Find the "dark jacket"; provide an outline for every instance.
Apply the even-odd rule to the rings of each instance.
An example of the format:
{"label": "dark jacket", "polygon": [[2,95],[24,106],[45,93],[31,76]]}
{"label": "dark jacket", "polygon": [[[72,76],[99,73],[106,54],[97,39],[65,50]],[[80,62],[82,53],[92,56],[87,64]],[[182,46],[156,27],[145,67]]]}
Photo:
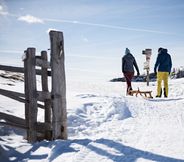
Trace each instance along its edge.
{"label": "dark jacket", "polygon": [[160,53],[158,54],[154,68],[154,72],[156,73],[158,68],[158,72],[169,72],[169,73],[171,72],[172,64],[171,56],[167,53],[167,49],[162,49]]}
{"label": "dark jacket", "polygon": [[122,59],[122,70],[123,74],[125,72],[134,72],[134,67],[135,67],[138,74],[139,74],[139,69],[137,65],[136,61],[134,57],[131,53],[127,53],[129,54],[124,55]]}

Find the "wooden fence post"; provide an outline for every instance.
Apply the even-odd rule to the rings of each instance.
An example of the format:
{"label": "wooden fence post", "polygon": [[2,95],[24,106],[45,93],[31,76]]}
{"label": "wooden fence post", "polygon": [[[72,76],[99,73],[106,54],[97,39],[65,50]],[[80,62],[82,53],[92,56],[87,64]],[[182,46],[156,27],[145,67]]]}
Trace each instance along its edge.
{"label": "wooden fence post", "polygon": [[35,59],[35,53],[36,49],[34,48],[28,48],[26,52],[26,57],[24,61],[24,71],[25,89],[25,101],[26,99],[25,108],[25,112],[26,124],[28,128],[27,134],[27,138],[29,142],[35,142],[37,139],[36,127],[37,119],[37,109],[36,84],[36,78]]}
{"label": "wooden fence post", "polygon": [[[45,109],[45,123],[49,125],[51,125],[51,100],[49,99],[45,99],[44,103]],[[48,85],[48,77],[47,68],[42,66],[42,70],[41,74],[42,73],[41,77],[42,85],[42,91],[45,92],[49,92]],[[41,51],[41,58],[42,60],[47,62],[48,60],[47,56],[47,52],[45,51]],[[46,130],[45,134],[45,138],[48,140],[51,140],[52,138],[52,136],[51,131],[47,130]]]}
{"label": "wooden fence post", "polygon": [[62,32],[54,31],[50,31],[49,33],[50,37],[51,47],[51,66],[52,86],[52,93],[51,91],[52,97],[52,104],[53,116],[52,120],[53,128],[53,139],[67,139],[67,121],[66,102],[66,84],[65,75],[64,56],[64,43],[63,34]]}

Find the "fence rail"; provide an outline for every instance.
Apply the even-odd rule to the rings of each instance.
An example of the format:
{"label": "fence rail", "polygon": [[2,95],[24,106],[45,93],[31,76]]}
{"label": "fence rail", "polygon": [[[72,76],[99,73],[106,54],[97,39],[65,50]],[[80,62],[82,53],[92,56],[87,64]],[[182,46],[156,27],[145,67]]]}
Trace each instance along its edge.
{"label": "fence rail", "polygon": [[25,129],[27,129],[26,123],[25,119],[20,118],[9,114],[7,114],[0,112],[0,119],[5,120],[5,122],[1,122],[1,124],[7,125],[11,125],[17,127]]}
{"label": "fence rail", "polygon": [[12,91],[8,90],[0,89],[0,94],[13,99],[17,101],[25,103],[25,95],[22,93]]}
{"label": "fence rail", "polygon": [[[24,67],[17,67],[4,65],[0,65],[0,70],[9,71],[11,72],[24,73]],[[38,69],[36,69],[36,74],[38,75],[42,75],[42,70]],[[51,71],[47,71],[47,75],[50,76],[51,76]]]}
{"label": "fence rail", "polygon": [[[25,94],[21,93],[8,90],[0,89],[0,95],[2,95],[15,100],[20,102],[25,103],[26,102],[25,98]],[[37,106],[40,108],[44,109],[44,105],[38,103]]]}

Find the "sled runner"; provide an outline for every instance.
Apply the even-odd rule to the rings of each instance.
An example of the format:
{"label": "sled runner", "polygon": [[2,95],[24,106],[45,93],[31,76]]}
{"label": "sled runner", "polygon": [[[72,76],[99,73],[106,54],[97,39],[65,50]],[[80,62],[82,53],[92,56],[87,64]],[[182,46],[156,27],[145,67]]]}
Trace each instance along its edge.
{"label": "sled runner", "polygon": [[128,94],[132,96],[135,94],[136,98],[138,95],[139,94],[144,97],[147,98],[153,98],[151,93],[153,92],[151,91],[140,91],[138,87],[138,90],[130,90],[129,89]]}

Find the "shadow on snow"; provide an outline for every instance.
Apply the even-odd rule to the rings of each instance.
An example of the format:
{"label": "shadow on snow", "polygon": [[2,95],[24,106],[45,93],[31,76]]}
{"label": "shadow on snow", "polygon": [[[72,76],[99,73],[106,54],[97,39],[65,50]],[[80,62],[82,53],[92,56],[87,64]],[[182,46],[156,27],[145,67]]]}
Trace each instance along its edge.
{"label": "shadow on snow", "polygon": [[[11,151],[11,155],[7,155],[10,157],[14,157],[15,159],[10,161],[14,162],[21,161],[22,161],[26,159],[33,160],[35,159],[40,160],[47,159],[48,161],[52,161],[59,157],[60,156],[65,153],[80,153],[80,152],[79,148],[78,150],[72,147],[72,144],[78,144],[84,147],[98,155],[103,156],[116,162],[134,162],[140,158],[159,162],[184,162],[184,159],[179,159],[161,155],[146,151],[145,151],[128,146],[125,145],[119,142],[113,141],[115,140],[105,139],[101,138],[94,141],[87,139],[69,140],[65,141],[59,140],[50,142],[44,141],[43,142],[34,144],[32,148],[26,152],[25,153],[21,153],[17,151],[13,148],[9,146],[4,146],[10,153]],[[34,155],[32,154],[40,147],[47,147],[51,148],[51,150],[50,154]],[[109,150],[111,149],[105,149],[101,147],[101,145],[105,145],[105,146],[115,150],[118,154],[111,153]],[[2,151],[2,145],[0,148],[0,154],[1,156],[3,152]],[[2,157],[0,156],[0,160],[2,160]],[[80,154],[83,154],[82,150]],[[9,159],[3,159],[6,161]]]}

